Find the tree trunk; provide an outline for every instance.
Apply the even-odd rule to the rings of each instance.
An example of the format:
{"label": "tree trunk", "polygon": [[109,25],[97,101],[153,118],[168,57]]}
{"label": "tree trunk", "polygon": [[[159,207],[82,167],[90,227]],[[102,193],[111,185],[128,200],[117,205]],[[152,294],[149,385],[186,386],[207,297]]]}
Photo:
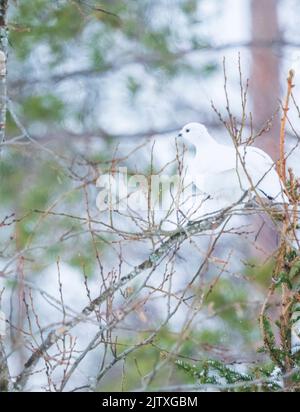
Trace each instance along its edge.
{"label": "tree trunk", "polygon": [[[6,71],[7,49],[8,41],[7,34],[6,13],[7,15],[8,0],[0,0],[0,153],[1,151],[1,144],[5,138],[6,112],[6,103],[7,99],[6,86]],[[0,333],[0,392],[8,391],[9,387],[9,373],[6,354],[5,352],[4,343],[3,343],[5,334]]]}
{"label": "tree trunk", "polygon": [[[7,30],[6,17],[8,4],[8,0],[0,0],[0,145],[4,141],[5,137],[6,113],[6,102],[7,98],[6,87],[6,71],[7,49],[8,41]],[[1,151],[1,145],[0,148]]]}
{"label": "tree trunk", "polygon": [[[280,91],[280,37],[281,37],[278,18],[277,0],[251,0],[251,32],[253,45],[251,49],[252,59],[252,65],[250,79],[250,89],[252,101],[252,107],[253,121],[255,130],[259,130],[269,120],[273,118],[271,130],[256,139],[255,145],[259,147],[268,153],[275,162],[279,157],[279,142],[280,120],[278,115],[273,117],[279,105]],[[267,216],[262,216],[263,219],[258,219],[255,223],[255,232],[260,232],[256,240],[259,246],[263,248],[268,254],[276,249],[278,245],[278,238],[272,223]],[[263,220],[265,223],[261,230]]]}
{"label": "tree trunk", "polygon": [[[279,46],[281,37],[279,27],[277,5],[277,0],[251,0],[251,9],[252,41],[253,45],[252,50],[252,68],[250,81],[251,85],[254,124],[258,129],[269,119],[274,115],[278,106],[278,100],[280,97],[280,50]],[[276,161],[279,156],[279,134],[280,122],[277,115],[273,120],[271,130],[260,137],[256,141],[256,145],[264,150]]]}

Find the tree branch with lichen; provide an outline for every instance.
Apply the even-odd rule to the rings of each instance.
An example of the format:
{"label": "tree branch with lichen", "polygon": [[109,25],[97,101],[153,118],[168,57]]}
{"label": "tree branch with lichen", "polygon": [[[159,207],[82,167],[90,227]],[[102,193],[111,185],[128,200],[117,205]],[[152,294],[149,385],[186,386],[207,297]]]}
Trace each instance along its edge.
{"label": "tree branch with lichen", "polygon": [[[105,301],[116,292],[147,270],[155,268],[169,253],[174,247],[180,245],[191,236],[210,230],[217,228],[232,213],[231,208],[237,205],[235,204],[227,208],[198,221],[192,222],[188,225],[176,231],[159,245],[153,252],[149,254],[148,258],[135,267],[118,281],[108,288],[101,294],[93,300],[82,310],[80,315],[66,322],[63,327],[56,330],[51,330],[37,350],[35,350],[26,362],[23,370],[17,378],[14,386],[16,390],[22,390],[25,386],[35,367],[39,361],[46,353],[61,337],[87,318],[99,305]],[[238,203],[242,201],[246,194],[245,194]]]}

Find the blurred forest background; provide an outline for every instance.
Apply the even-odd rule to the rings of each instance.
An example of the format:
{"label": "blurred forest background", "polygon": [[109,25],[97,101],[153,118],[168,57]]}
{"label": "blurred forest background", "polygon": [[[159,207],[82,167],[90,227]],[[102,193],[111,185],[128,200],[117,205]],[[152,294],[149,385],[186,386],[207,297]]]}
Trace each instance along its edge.
{"label": "blurred forest background", "polygon": [[[271,281],[277,235],[267,224],[258,240],[247,226],[228,227],[217,244],[208,234],[198,235],[149,271],[118,289],[117,293],[91,308],[88,318],[64,330],[64,326],[123,276],[146,259],[149,254],[164,238],[163,234],[148,236],[151,226],[118,216],[113,224],[110,215],[103,216],[96,208],[96,180],[99,174],[123,164],[133,171],[149,173],[152,156],[155,170],[159,171],[169,160],[171,148],[170,140],[185,123],[193,121],[203,122],[220,141],[228,139],[229,135],[211,106],[211,101],[226,116],[223,63],[225,57],[231,112],[241,122],[239,58],[244,82],[249,77],[248,110],[253,114],[246,119],[245,135],[252,126],[257,132],[270,121],[270,128],[255,141],[277,161],[279,155],[280,101],[285,95],[287,74],[290,67],[296,70],[294,98],[296,103],[300,93],[297,70],[300,66],[300,3],[295,0],[127,0],[1,0],[1,17],[8,5],[5,21],[1,20],[1,48],[7,55],[6,97],[2,94],[2,107],[6,104],[6,133],[0,143],[0,254],[1,308],[7,319],[6,335],[3,339],[10,377],[2,386],[3,391],[13,384],[17,390],[127,390],[205,388],[228,383],[228,390],[278,390],[282,388],[280,378],[276,378],[283,354],[278,359],[265,350],[258,320]],[[287,161],[296,175],[300,173],[297,129],[298,111],[294,108],[289,114],[287,129],[287,148],[295,148]],[[54,329],[60,338],[39,357],[31,358]],[[276,327],[269,335],[274,349],[278,342]]]}

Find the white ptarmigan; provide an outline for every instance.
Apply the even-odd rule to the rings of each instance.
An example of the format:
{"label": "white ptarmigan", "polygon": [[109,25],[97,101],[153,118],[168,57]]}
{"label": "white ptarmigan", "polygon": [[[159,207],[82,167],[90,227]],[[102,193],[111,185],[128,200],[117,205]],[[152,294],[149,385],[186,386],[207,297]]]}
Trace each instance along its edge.
{"label": "white ptarmigan", "polygon": [[[208,196],[209,212],[216,211],[234,204],[240,200],[246,191],[260,197],[274,201],[276,203],[288,203],[287,197],[283,191],[283,186],[275,167],[274,163],[270,156],[261,149],[247,145],[241,145],[236,148],[232,141],[229,146],[218,143],[208,132],[205,126],[199,123],[193,122],[186,125],[182,128],[178,135],[178,139],[184,139],[194,146],[194,157],[189,159],[187,164],[188,174],[201,193]],[[205,207],[201,211],[207,211]]]}

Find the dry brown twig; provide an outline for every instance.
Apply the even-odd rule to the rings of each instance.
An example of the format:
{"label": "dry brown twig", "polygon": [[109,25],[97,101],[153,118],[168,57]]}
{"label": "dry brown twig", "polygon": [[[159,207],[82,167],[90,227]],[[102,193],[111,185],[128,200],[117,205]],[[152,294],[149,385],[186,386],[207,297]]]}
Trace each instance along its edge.
{"label": "dry brown twig", "polygon": [[285,140],[286,140],[285,136],[286,130],[285,132],[286,127],[287,115],[289,108],[289,102],[292,94],[292,90],[294,86],[293,82],[295,74],[294,70],[290,70],[287,79],[287,90],[284,104],[282,109],[283,113],[281,120],[280,129],[280,145],[279,147],[280,153],[279,153],[278,172],[282,182],[286,183],[287,176],[286,175],[286,169],[285,146]]}

